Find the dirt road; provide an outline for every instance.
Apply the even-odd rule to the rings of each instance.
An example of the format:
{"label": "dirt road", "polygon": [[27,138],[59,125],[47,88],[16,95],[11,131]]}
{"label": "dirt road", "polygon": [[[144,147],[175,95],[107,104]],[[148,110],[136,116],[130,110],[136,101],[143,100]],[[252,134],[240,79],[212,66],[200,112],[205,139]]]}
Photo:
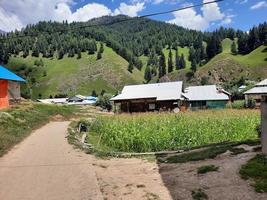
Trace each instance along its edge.
{"label": "dirt road", "polygon": [[18,200],[61,199],[76,199],[74,200],[92,199],[96,200],[103,199],[97,180],[95,171],[92,162],[92,157],[85,154],[75,149],[67,143],[66,134],[69,122],[51,122],[33,133],[21,143],[13,148],[10,152],[0,159],[0,199],[7,200]]}

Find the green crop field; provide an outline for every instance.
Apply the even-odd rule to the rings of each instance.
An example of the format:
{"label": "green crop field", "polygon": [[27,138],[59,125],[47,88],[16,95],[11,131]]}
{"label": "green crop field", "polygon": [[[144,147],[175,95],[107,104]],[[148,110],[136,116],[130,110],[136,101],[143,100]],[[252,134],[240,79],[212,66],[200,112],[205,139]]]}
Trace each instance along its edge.
{"label": "green crop field", "polygon": [[108,117],[98,117],[91,127],[88,139],[93,138],[96,143],[109,148],[115,151],[134,152],[145,152],[167,150],[173,150],[181,148],[188,148],[227,141],[231,142],[236,141],[242,141],[250,139],[256,139],[257,137],[256,127],[260,122],[260,113],[256,110],[212,110],[206,111],[190,112],[178,114],[162,113],[152,113],[128,115],[119,115]]}

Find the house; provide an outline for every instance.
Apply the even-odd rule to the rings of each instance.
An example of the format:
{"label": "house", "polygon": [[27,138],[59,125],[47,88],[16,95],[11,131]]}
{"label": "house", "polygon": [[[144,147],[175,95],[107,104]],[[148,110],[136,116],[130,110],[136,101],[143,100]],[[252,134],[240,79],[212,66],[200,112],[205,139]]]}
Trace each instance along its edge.
{"label": "house", "polygon": [[20,91],[20,82],[25,82],[25,80],[18,76],[2,66],[0,66],[0,109],[6,108],[10,106],[9,105],[10,101],[18,100],[21,98]]}
{"label": "house", "polygon": [[153,111],[158,110],[156,111],[162,110],[166,111],[168,110],[172,110],[181,106],[183,98],[182,95],[182,82],[168,82],[164,83],[147,84],[135,85],[131,85],[125,86],[120,94],[116,96],[111,99],[114,103],[116,109],[119,105],[121,112],[140,112]]}
{"label": "house", "polygon": [[267,95],[267,79],[264,80],[256,84],[252,89],[248,90],[245,92],[244,92],[246,104],[248,104],[249,99],[254,99],[256,102],[256,107],[260,107],[262,98],[262,96]]}
{"label": "house", "polygon": [[186,103],[188,108],[192,110],[202,109],[211,108],[225,108],[227,103],[230,99],[230,93],[222,89],[216,87],[216,85],[207,85],[205,86],[193,86],[186,88],[183,94],[187,103]]}

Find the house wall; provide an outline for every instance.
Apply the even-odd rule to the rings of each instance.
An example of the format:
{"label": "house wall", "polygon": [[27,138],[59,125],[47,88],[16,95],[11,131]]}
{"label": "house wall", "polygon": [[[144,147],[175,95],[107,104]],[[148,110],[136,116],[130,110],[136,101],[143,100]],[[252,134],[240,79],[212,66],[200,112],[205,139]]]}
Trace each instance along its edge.
{"label": "house wall", "polygon": [[122,112],[128,112],[133,113],[131,112],[136,112],[163,111],[170,111],[177,107],[178,106],[178,102],[176,101],[157,101],[154,99],[141,99],[137,100],[120,101],[116,101],[113,103],[117,104],[120,104],[119,109]]}
{"label": "house wall", "polygon": [[20,87],[20,83],[12,81],[8,81],[8,94],[9,100],[19,100],[21,98]]}
{"label": "house wall", "polygon": [[220,109],[225,108],[228,101],[189,101],[189,107],[191,110],[206,109]]}
{"label": "house wall", "polygon": [[267,95],[262,97],[261,110],[261,132],[262,130],[261,136],[262,148],[263,154],[267,155]]}
{"label": "house wall", "polygon": [[0,109],[7,108],[9,106],[8,91],[8,81],[6,80],[0,80]]}

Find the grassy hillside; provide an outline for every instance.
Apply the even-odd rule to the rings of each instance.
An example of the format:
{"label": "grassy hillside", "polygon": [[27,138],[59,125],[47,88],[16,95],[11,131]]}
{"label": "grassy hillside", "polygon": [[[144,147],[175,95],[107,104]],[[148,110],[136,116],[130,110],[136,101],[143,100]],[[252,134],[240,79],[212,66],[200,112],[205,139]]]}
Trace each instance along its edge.
{"label": "grassy hillside", "polygon": [[50,95],[63,94],[70,94],[68,95],[77,94],[90,95],[93,89],[100,93],[102,89],[106,90],[107,92],[114,93],[122,88],[126,84],[143,83],[143,73],[135,69],[132,74],[127,71],[128,62],[114,52],[111,48],[105,47],[102,59],[98,60],[96,59],[96,55],[89,55],[86,53],[82,53],[82,59],[77,59],[76,57],[70,58],[66,56],[63,59],[59,60],[55,57],[52,59],[42,58],[45,67],[38,66],[34,66],[34,61],[40,59],[29,56],[27,58],[17,57],[13,57],[9,60],[8,67],[12,69],[21,67],[23,63],[33,68],[32,72],[37,82],[33,86],[32,94],[33,98],[38,98],[40,93],[43,97],[49,97]]}
{"label": "grassy hillside", "polygon": [[200,84],[202,79],[206,79],[208,84],[218,84],[232,81],[237,80],[243,76],[252,80],[259,80],[267,78],[267,57],[266,46],[261,46],[250,53],[246,55],[233,55],[231,52],[231,45],[233,41],[229,39],[222,40],[223,52],[217,55],[206,64],[204,66],[198,67],[198,69],[194,76],[190,75],[190,70],[186,69],[184,70],[176,71],[168,75],[169,80],[182,80],[187,82],[187,84]]}

